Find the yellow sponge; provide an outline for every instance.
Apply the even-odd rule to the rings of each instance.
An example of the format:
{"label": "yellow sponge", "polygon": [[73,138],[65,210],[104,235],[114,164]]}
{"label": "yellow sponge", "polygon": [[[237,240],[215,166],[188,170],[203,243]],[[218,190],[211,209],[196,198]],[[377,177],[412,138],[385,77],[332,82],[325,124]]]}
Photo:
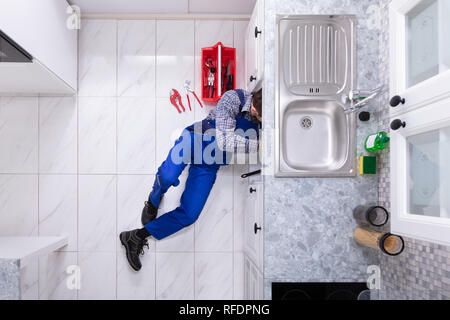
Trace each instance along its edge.
{"label": "yellow sponge", "polygon": [[361,156],[360,159],[360,173],[361,175],[370,174],[376,174],[377,163],[376,158],[375,156]]}

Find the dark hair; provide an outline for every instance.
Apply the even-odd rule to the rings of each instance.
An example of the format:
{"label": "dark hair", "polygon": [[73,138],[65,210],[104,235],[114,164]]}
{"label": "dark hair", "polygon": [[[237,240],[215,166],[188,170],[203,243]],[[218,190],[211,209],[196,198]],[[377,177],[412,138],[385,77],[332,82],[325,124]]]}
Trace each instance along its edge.
{"label": "dark hair", "polygon": [[257,111],[260,116],[262,116],[262,89],[259,89],[259,90],[253,93],[252,102],[254,107]]}

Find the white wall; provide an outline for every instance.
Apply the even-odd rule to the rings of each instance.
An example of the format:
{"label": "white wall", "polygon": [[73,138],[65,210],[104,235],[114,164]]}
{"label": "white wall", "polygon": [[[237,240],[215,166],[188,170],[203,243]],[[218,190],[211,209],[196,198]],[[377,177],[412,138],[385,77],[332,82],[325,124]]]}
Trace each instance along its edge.
{"label": "white wall", "polygon": [[[143,269],[137,274],[127,265],[124,252],[117,237],[122,230],[140,227],[140,212],[153,183],[155,169],[165,156],[172,142],[173,132],[203,118],[212,105],[204,109],[195,104],[192,112],[179,114],[169,101],[169,89],[176,88],[183,94],[183,80],[190,79],[196,87],[200,81],[200,48],[220,42],[237,48],[238,68],[242,68],[245,21],[145,21],[85,20],[82,25],[79,42],[79,94],[77,98],[0,98],[0,229],[0,234],[43,235],[67,234],[71,242],[68,247],[50,257],[47,270],[49,283],[36,282],[38,271],[45,272],[42,262],[40,271],[36,262],[25,271],[24,293],[26,298],[75,299],[141,299],[178,299],[243,298],[242,219],[242,199],[245,182],[238,176],[247,169],[243,166],[232,166],[221,169],[215,186],[200,219],[192,226],[163,241],[150,241],[150,249],[143,258]],[[65,268],[72,264],[81,265],[82,289],[77,292],[65,288]],[[161,206],[162,212],[176,208],[184,184],[169,191]],[[238,77],[238,86],[243,86],[243,74]]]}

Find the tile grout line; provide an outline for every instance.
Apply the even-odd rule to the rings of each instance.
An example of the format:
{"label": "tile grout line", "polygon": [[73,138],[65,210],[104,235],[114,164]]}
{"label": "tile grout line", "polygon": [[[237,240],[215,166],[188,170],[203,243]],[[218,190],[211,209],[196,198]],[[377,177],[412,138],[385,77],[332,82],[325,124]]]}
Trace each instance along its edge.
{"label": "tile grout line", "polygon": [[[157,123],[157,91],[156,93],[157,87],[157,79],[156,81],[157,73],[157,47],[158,43],[157,39],[158,35],[157,31],[158,29],[158,22],[155,18],[154,25],[154,30],[155,34],[154,39],[154,93],[154,132],[154,139],[155,143],[153,156],[154,156],[154,168],[155,180],[156,178],[156,170],[157,162],[156,164],[157,159],[156,155],[157,149],[157,129],[156,131]],[[155,254],[154,265],[154,285],[155,301],[157,298],[157,261],[158,257],[156,248],[158,243],[155,241],[155,246],[154,250]]]}
{"label": "tile grout line", "polygon": [[[115,78],[116,82],[115,87],[115,111],[116,121],[115,125],[116,143],[116,148],[115,152],[116,164],[114,179],[115,181],[115,212],[115,240],[117,236],[118,232],[118,174],[118,152],[119,148],[118,141],[119,143],[118,130],[118,111],[119,95],[118,91],[119,67],[119,24],[117,20],[115,20],[116,36],[116,53]],[[115,298],[117,301],[118,295],[118,266],[117,241],[115,241],[115,263],[116,261],[115,269],[116,267],[115,280]]]}
{"label": "tile grout line", "polygon": [[[197,253],[196,246],[196,224],[194,224],[194,252],[193,261],[194,259],[193,270],[194,281],[193,290],[193,297],[195,301],[196,299],[196,284],[197,280],[196,271],[196,257]],[[194,72],[193,80],[194,84],[194,89],[197,86],[195,74],[196,67],[196,60],[195,56],[196,52],[196,31],[197,21],[195,18],[193,21],[193,44]],[[196,115],[195,102],[194,105],[194,120],[195,122]]]}
{"label": "tile grout line", "polygon": [[[77,122],[76,134],[77,142],[76,169],[77,190],[76,201],[77,228],[76,235],[77,233],[76,256],[76,264],[81,271],[80,265],[79,250],[79,190],[79,140],[80,142],[79,133],[79,97],[78,93],[80,88],[80,77],[79,79],[80,70],[79,72],[80,66],[80,35],[81,31],[78,31],[77,36],[77,87],[78,87],[75,104],[76,108]],[[79,288],[76,291],[76,300],[79,300]],[[81,289],[81,283],[79,283],[80,287]]]}
{"label": "tile grout line", "polygon": [[[37,234],[39,238],[40,232],[40,178],[40,164],[39,166],[40,160],[40,102],[41,102],[39,97],[37,97],[37,153]],[[40,299],[40,283],[39,279],[41,270],[40,269],[39,257],[38,259],[37,268],[37,278],[38,295],[37,297],[39,301]],[[47,264],[47,269],[48,267],[48,262]]]}
{"label": "tile grout line", "polygon": [[[233,185],[232,192],[233,199],[232,203],[233,207],[232,215],[233,213],[232,220],[232,252],[233,250],[232,259],[232,298],[234,301],[235,297],[235,223],[236,219],[235,204],[235,191],[236,186],[235,181],[236,175],[235,168],[237,167],[233,167]],[[233,47],[236,48],[235,37],[235,21],[233,20],[232,32],[233,40]]]}

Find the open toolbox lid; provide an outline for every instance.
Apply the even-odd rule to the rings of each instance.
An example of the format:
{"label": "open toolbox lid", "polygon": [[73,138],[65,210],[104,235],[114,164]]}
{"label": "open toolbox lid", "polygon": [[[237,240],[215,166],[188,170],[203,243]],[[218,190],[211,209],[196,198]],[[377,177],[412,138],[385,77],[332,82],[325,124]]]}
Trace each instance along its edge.
{"label": "open toolbox lid", "polygon": [[201,96],[203,101],[215,102],[219,100],[225,91],[236,89],[236,49],[231,47],[225,47],[220,41],[217,44],[211,47],[202,48],[202,53],[201,58],[202,64],[202,77]]}

